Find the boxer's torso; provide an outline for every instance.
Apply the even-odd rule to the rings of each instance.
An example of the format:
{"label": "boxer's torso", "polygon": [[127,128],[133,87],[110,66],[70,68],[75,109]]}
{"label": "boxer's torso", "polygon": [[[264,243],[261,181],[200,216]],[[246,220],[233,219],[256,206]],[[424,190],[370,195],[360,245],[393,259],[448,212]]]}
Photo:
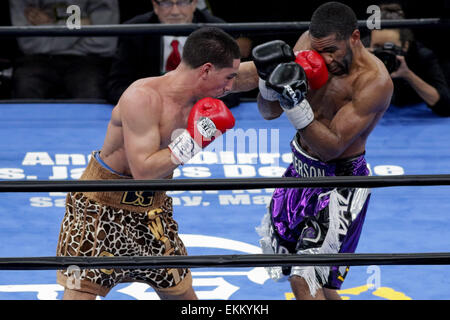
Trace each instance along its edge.
{"label": "boxer's torso", "polygon": [[[186,106],[179,103],[180,97],[173,94],[170,85],[170,76],[166,75],[161,77],[141,79],[132,84],[130,88],[140,90],[145,93],[137,99],[144,99],[144,104],[148,103],[150,108],[156,108],[154,112],[155,117],[159,117],[158,127],[159,135],[154,137],[160,139],[159,150],[166,148],[174,138],[173,136],[181,128],[186,128],[188,116],[191,108],[186,108]],[[124,146],[124,134],[122,124],[122,120],[125,112],[130,112],[134,108],[129,108],[121,105],[120,100],[118,105],[113,109],[101,153],[102,160],[116,171],[127,175],[131,175]],[[143,101],[136,101],[137,104]],[[131,102],[127,101],[128,105]]]}
{"label": "boxer's torso", "polygon": [[[323,124],[327,127],[333,130],[333,119],[338,111],[345,106],[353,103],[357,89],[355,89],[357,83],[361,77],[371,73],[375,78],[377,74],[381,74],[379,70],[382,66],[375,60],[367,50],[362,57],[357,57],[358,61],[354,62],[359,66],[352,69],[348,75],[340,76],[330,76],[329,80],[320,90],[310,91],[307,97],[314,112],[315,119]],[[359,136],[355,140],[337,159],[353,157],[364,153],[367,139],[369,135],[382,115],[381,113],[366,130]],[[304,150],[314,157],[319,157],[307,145],[301,138],[301,135],[297,135],[298,141]]]}

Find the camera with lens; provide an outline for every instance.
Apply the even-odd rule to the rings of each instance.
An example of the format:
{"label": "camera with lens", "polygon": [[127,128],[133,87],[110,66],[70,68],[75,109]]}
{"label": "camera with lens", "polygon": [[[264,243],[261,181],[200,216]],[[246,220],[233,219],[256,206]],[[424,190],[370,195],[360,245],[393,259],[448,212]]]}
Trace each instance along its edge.
{"label": "camera with lens", "polygon": [[403,50],[398,46],[390,42],[383,43],[383,47],[374,49],[372,53],[380,59],[385,65],[389,73],[395,72],[400,67],[400,62],[397,58],[397,56],[403,56],[404,54]]}

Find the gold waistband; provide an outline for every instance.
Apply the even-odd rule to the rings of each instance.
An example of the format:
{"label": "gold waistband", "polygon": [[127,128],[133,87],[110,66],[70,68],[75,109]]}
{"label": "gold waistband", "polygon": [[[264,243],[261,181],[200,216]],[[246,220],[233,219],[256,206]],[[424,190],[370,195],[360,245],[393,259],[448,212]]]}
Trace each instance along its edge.
{"label": "gold waistband", "polygon": [[[128,191],[122,192],[82,192],[86,197],[112,207],[138,212],[145,212],[152,209],[160,207],[164,202],[167,197],[165,191]],[[93,153],[91,159],[80,179],[81,180],[94,180],[133,179],[130,177],[125,177],[114,173],[103,167],[95,158]]]}

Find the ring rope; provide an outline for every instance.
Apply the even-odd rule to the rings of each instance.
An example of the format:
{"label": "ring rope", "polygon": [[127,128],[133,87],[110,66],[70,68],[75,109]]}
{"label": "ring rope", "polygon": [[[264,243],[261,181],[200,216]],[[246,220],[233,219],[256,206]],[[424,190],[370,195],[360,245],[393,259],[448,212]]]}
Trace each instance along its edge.
{"label": "ring rope", "polygon": [[[191,256],[123,257],[22,257],[0,258],[0,270],[50,270],[65,269],[74,265],[82,269],[92,268],[151,269],[167,268],[236,267],[302,266],[352,266],[375,265],[450,265],[450,253],[407,253],[385,254],[307,254],[303,255],[287,254],[211,255]],[[0,181],[0,192],[99,191],[148,190],[219,190],[252,189],[282,187],[286,188],[317,187],[351,187],[370,188],[408,186],[427,186],[450,185],[450,175],[402,175],[404,176],[337,177],[297,178],[223,179],[134,180],[130,181],[117,180],[65,181]],[[164,34],[169,35],[187,35],[199,28],[206,26],[217,27],[231,33],[259,32],[264,34],[273,33],[287,33],[307,30],[310,22],[276,22],[269,23],[178,24],[174,25],[159,24],[122,25],[94,25],[70,30],[64,26],[51,27],[47,26],[0,27],[0,36],[22,37],[29,36],[51,36],[55,37],[72,36],[107,36]],[[449,20],[436,18],[424,19],[381,20],[380,28],[449,27]],[[358,21],[359,28],[367,27],[367,21]]]}
{"label": "ring rope", "polygon": [[302,255],[290,254],[259,254],[237,255],[212,255],[190,256],[167,256],[139,257],[126,256],[120,257],[24,257],[0,258],[0,270],[51,270],[66,269],[71,266],[76,266],[81,269],[137,269],[186,268],[221,267],[258,267],[281,266],[353,266],[376,265],[450,265],[450,253],[413,253],[365,254],[337,253],[339,254],[306,254]]}
{"label": "ring rope", "polygon": [[[108,25],[91,25],[83,26],[78,29],[70,29],[66,26],[6,26],[0,27],[0,36],[22,37],[29,36],[50,36],[54,37],[73,36],[109,36],[132,35],[188,35],[195,30],[207,26],[220,28],[229,33],[258,33],[262,34],[283,33],[291,33],[308,30],[310,21],[301,21],[299,22],[277,22],[255,23],[202,23],[180,24],[130,24]],[[440,28],[448,27],[450,24],[450,20],[438,18],[427,18],[424,19],[380,20],[380,28],[398,28],[402,27],[413,28],[423,28],[427,27]],[[361,28],[368,28],[368,21],[364,20],[359,20],[357,25]]]}
{"label": "ring rope", "polygon": [[232,179],[228,178],[220,179],[176,179],[172,180],[166,179],[144,180],[84,180],[62,181],[47,180],[29,181],[0,181],[0,192],[85,192],[108,191],[137,191],[141,190],[152,191],[219,190],[234,190],[276,188],[302,188],[306,187],[325,188],[345,187],[350,188],[377,188],[407,186],[435,186],[450,185],[450,174],[441,175],[413,175],[391,176],[340,176],[305,178],[262,178],[250,179],[238,178]]}

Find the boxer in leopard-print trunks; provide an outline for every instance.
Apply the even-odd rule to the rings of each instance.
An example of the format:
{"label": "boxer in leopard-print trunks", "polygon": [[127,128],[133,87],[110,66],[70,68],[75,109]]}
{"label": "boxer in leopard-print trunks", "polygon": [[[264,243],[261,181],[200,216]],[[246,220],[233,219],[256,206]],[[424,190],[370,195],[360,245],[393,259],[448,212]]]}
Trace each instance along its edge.
{"label": "boxer in leopard-print trunks", "polygon": [[[186,39],[180,64],[176,69],[162,76],[145,78],[135,81],[124,93],[112,111],[103,146],[99,152],[94,152],[81,179],[88,180],[127,179],[143,180],[160,179],[171,179],[174,171],[179,165],[185,163],[215,138],[234,126],[234,118],[222,101],[214,98],[222,96],[232,88],[240,63],[240,48],[232,37],[218,28],[199,28]],[[144,256],[187,255],[186,249],[178,235],[178,226],[172,216],[172,199],[163,192],[134,191],[130,192],[76,192],[67,194],[66,211],[62,224],[57,249],[57,256],[81,256],[88,257],[111,256]],[[184,268],[138,269],[96,269],[76,270],[70,268],[57,272],[57,282],[65,287],[63,299],[95,299],[98,295],[105,296],[117,284],[123,282],[144,282],[154,288],[160,299],[197,299],[189,270]]]}
{"label": "boxer in leopard-print trunks", "polygon": [[[178,226],[172,215],[172,199],[163,192],[90,192],[82,193],[68,193],[66,201],[66,214],[63,220],[57,248],[57,256],[118,256],[187,255],[186,250],[181,240],[178,236]],[[106,296],[110,289],[120,282],[138,281],[147,283],[159,291],[170,293],[175,295],[183,293],[193,283],[188,269],[107,269],[85,269],[80,272],[80,281],[76,289],[96,295]],[[115,173],[102,162],[98,152],[95,152],[80,180],[132,179]],[[58,283],[64,286],[76,286],[70,270],[57,272]]]}

